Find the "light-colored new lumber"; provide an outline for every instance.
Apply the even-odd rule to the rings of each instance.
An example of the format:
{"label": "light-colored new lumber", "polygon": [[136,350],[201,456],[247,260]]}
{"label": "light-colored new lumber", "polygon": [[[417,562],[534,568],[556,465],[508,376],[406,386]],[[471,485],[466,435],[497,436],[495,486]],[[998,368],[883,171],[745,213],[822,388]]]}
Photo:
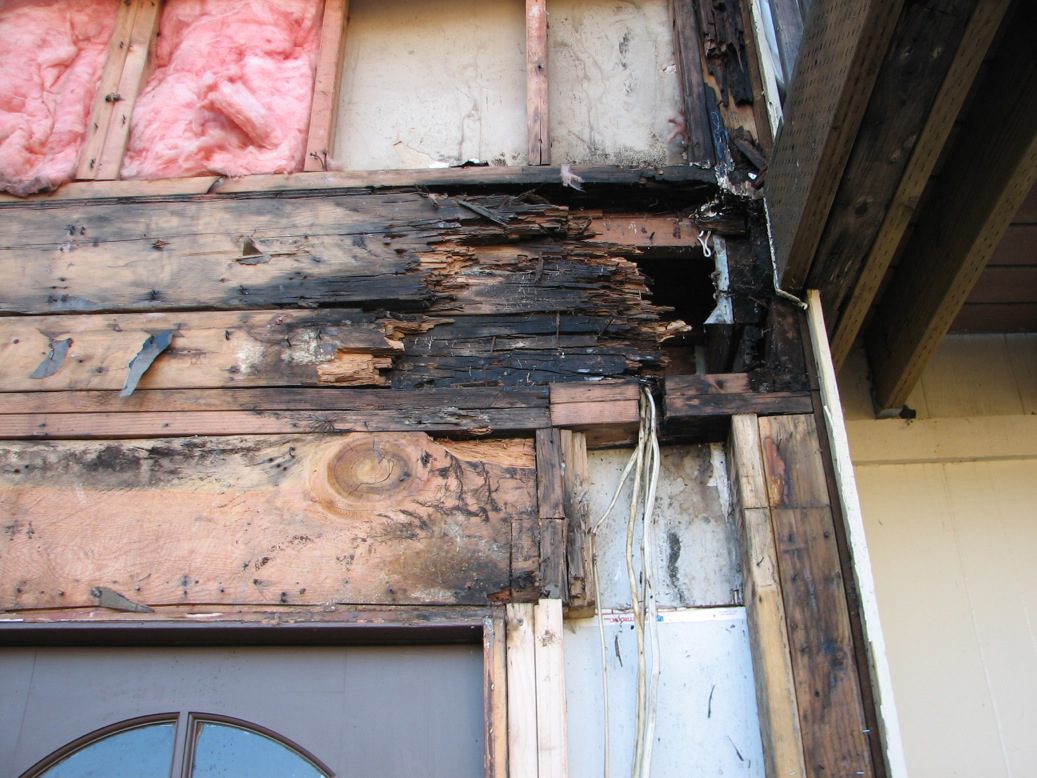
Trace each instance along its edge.
{"label": "light-colored new lumber", "polygon": [[332,145],[335,133],[348,14],[348,0],[325,0],[323,15],[319,57],[317,63],[304,166],[304,171],[324,171],[328,169],[328,161],[332,153]]}

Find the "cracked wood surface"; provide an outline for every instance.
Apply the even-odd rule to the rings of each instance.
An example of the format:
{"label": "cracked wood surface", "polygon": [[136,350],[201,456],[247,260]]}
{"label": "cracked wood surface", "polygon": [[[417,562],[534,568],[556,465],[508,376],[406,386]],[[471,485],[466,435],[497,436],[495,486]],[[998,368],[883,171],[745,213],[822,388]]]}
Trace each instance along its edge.
{"label": "cracked wood surface", "polygon": [[[0,539],[0,598],[7,609],[95,607],[100,604],[92,590],[109,589],[142,606],[187,605],[322,605],[348,603],[419,605],[484,604],[536,585],[535,575],[513,575],[513,523],[537,521],[535,468],[532,441],[492,441],[440,444],[421,433],[372,434],[170,439],[164,441],[9,443],[0,444],[0,513],[5,518]],[[524,571],[538,562],[519,559]]]}

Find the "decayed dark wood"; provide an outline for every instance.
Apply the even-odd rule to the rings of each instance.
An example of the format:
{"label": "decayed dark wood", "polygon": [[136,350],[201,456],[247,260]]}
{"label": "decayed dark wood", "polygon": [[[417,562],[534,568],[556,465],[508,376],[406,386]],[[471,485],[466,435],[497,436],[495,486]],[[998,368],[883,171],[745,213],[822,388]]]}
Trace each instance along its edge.
{"label": "decayed dark wood", "polygon": [[548,15],[545,0],[526,0],[526,104],[529,165],[550,165],[549,112],[548,89]]}
{"label": "decayed dark wood", "polygon": [[827,217],[883,57],[903,5],[903,0],[835,0],[814,3],[800,53],[801,60],[825,65],[798,69],[785,102],[782,131],[775,145],[765,187],[781,285],[796,291],[802,286]]}
{"label": "decayed dark wood", "polygon": [[568,597],[566,603],[569,613],[574,617],[594,603],[588,587],[589,565],[588,534],[590,523],[588,512],[588,482],[586,437],[583,433],[566,430],[561,430],[564,471],[564,505],[568,531],[566,551],[566,564]]}
{"label": "decayed dark wood", "polygon": [[116,441],[0,444],[0,514],[6,517],[0,576],[0,607],[8,609],[98,607],[102,590],[111,590],[142,606],[189,604],[206,606],[353,603],[383,604],[481,604],[512,596],[515,544],[529,548],[530,565],[537,567],[537,537],[514,534],[512,525],[537,524],[533,443],[518,440],[439,445],[421,433],[180,439],[126,443]]}
{"label": "decayed dark wood", "polygon": [[977,94],[966,116],[964,126],[947,153],[939,186],[929,198],[904,249],[905,260],[895,273],[868,334],[867,342],[879,407],[900,408],[945,335],[1010,222],[1037,179],[1037,60],[1032,55],[1032,41],[1037,32],[1037,11],[1030,4],[1019,4],[1006,19],[993,64],[980,80]]}
{"label": "decayed dark wood", "polygon": [[947,71],[920,136],[915,140],[910,158],[881,226],[873,242],[852,290],[842,306],[836,330],[830,330],[833,358],[837,369],[843,364],[859,334],[897,250],[914,215],[925,187],[956,121],[985,56],[1009,5],[1008,0],[976,3],[953,61]]}
{"label": "decayed dark wood", "polygon": [[769,505],[771,509],[782,592],[789,633],[807,775],[874,775],[859,681],[833,519],[825,473],[818,446],[818,432],[811,416],[763,416],[759,421]]}
{"label": "decayed dark wood", "polygon": [[540,519],[540,589],[542,598],[565,599],[567,591],[567,583],[566,554],[568,529],[566,519]]}
{"label": "decayed dark wood", "polygon": [[690,0],[670,0],[674,24],[674,43],[683,108],[687,143],[687,155],[689,163],[711,166],[715,159],[712,135],[704,85],[700,35],[694,2]]}
{"label": "decayed dark wood", "polygon": [[[344,190],[348,189],[377,190],[405,187],[555,187],[562,191],[562,178],[559,166],[487,166],[479,167],[338,172],[308,172],[280,175],[258,175],[227,179],[217,175],[175,179],[137,180],[71,183],[52,193],[40,195],[33,200],[47,202],[107,198],[163,197],[212,194],[229,195],[253,193]],[[596,188],[613,186],[634,187],[680,186],[683,195],[707,198],[716,191],[716,176],[710,168],[698,166],[630,167],[572,165],[571,171]],[[0,194],[0,204],[16,205],[25,201],[12,195]]]}
{"label": "decayed dark wood", "polygon": [[304,167],[305,171],[323,171],[328,169],[335,129],[339,97],[343,55],[345,48],[345,33],[348,14],[348,0],[324,0],[319,56],[316,68]]}
{"label": "decayed dark wood", "polygon": [[556,429],[537,430],[535,438],[537,470],[538,514],[541,519],[560,519],[566,516],[564,508],[563,471],[561,432]]}

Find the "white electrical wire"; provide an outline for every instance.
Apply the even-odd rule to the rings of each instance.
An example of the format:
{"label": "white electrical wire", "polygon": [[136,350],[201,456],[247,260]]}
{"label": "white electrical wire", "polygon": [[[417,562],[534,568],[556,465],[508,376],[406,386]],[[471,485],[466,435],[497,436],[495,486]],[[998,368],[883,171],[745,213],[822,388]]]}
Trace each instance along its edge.
{"label": "white electrical wire", "polygon": [[[653,527],[654,506],[660,470],[660,450],[656,433],[656,410],[654,400],[647,388],[642,388],[638,442],[623,471],[608,507],[589,532],[590,553],[597,610],[602,671],[604,746],[603,778],[609,777],[610,734],[608,680],[605,637],[595,541],[597,533],[614,508],[629,476],[634,475],[626,537],[626,562],[631,595],[631,606],[638,648],[638,667],[634,755],[631,767],[634,778],[646,778],[650,775],[661,664],[661,656],[654,582]],[[643,519],[640,548],[642,585],[638,585],[637,571],[634,563],[633,544],[638,514]],[[651,661],[651,679],[647,678],[649,657]]]}

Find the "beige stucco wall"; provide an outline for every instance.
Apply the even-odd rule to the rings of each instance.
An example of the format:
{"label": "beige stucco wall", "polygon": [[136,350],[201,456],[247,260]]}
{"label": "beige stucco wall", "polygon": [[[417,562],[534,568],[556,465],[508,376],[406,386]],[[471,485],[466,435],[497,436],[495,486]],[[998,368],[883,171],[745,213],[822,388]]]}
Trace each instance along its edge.
{"label": "beige stucco wall", "polygon": [[840,377],[840,386],[910,776],[1030,776],[1037,761],[1037,577],[1037,336],[958,336],[947,338],[907,404],[918,412],[916,420],[873,420],[864,358],[856,353]]}

